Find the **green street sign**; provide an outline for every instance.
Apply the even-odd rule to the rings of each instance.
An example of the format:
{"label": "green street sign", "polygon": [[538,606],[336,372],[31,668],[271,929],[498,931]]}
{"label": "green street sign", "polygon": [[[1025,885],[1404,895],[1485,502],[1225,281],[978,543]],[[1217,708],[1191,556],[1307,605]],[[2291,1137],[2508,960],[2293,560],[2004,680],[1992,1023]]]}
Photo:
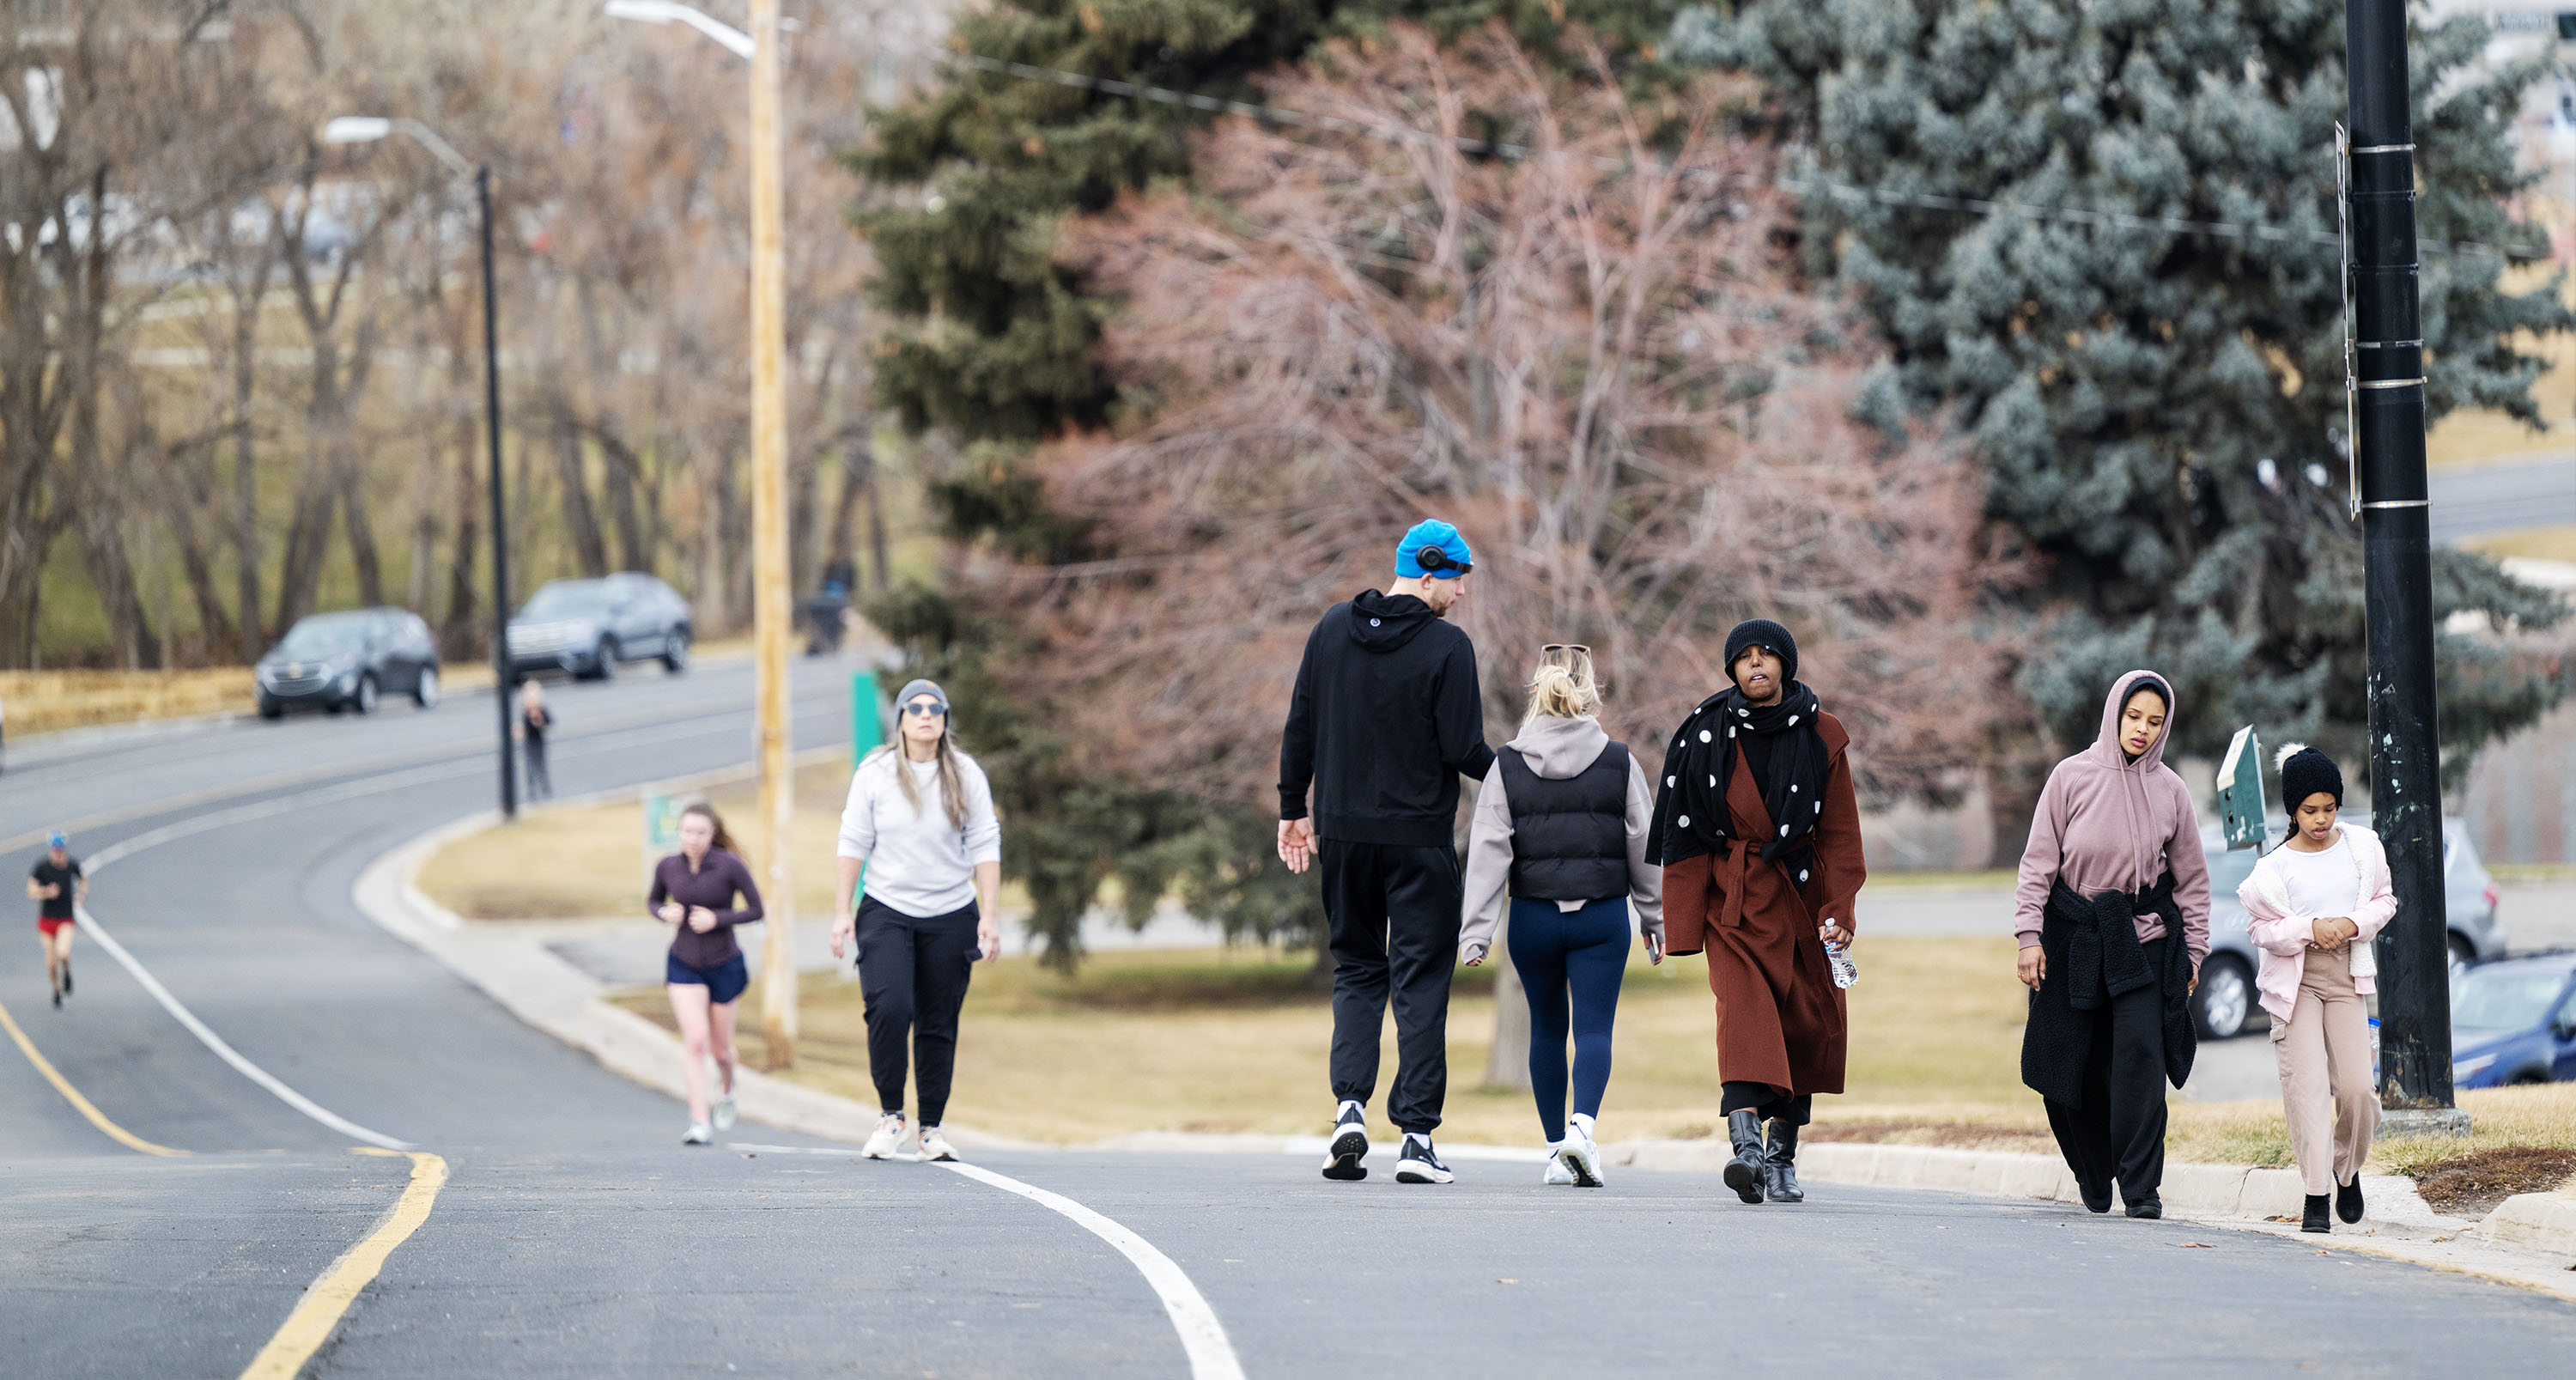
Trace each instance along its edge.
{"label": "green street sign", "polygon": [[2253,727],[2249,725],[2236,732],[2217,772],[2217,796],[2223,836],[2228,848],[2260,847],[2267,839],[2260,745]]}

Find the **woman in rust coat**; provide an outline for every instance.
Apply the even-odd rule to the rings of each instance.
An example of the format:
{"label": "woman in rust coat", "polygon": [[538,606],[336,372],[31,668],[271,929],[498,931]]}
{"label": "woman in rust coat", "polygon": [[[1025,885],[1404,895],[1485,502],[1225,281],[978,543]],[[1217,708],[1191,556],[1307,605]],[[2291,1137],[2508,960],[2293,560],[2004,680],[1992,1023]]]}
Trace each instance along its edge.
{"label": "woman in rust coat", "polygon": [[1787,629],[1770,620],[1751,620],[1731,631],[1726,648],[1731,686],[1695,708],[1668,745],[1648,852],[1664,864],[1663,889],[1669,953],[1705,952],[1716,1005],[1716,1037],[1732,1157],[1724,1178],[1745,1203],[1803,1201],[1793,1166],[1799,1128],[1809,1120],[1814,1094],[1843,1091],[1847,1030],[1844,993],[1833,981],[1825,943],[1852,943],[1853,905],[1866,874],[1847,750],[1850,736],[1796,677],[1797,649]]}

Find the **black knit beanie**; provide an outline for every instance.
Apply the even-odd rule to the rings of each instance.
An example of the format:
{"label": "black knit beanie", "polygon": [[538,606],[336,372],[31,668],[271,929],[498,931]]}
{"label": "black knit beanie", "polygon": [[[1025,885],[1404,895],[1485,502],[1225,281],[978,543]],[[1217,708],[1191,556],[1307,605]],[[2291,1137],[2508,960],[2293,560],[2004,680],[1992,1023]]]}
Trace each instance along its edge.
{"label": "black knit beanie", "polygon": [[1774,653],[1782,662],[1782,677],[1785,682],[1797,680],[1798,656],[1795,639],[1783,625],[1768,619],[1751,619],[1738,624],[1726,638],[1724,663],[1731,680],[1737,659],[1749,647],[1760,647]]}
{"label": "black knit beanie", "polygon": [[2321,752],[2303,745],[2293,744],[2284,749],[2279,766],[2284,810],[2294,814],[2310,795],[2321,793],[2331,795],[2339,808],[2343,801],[2345,785],[2337,763]]}

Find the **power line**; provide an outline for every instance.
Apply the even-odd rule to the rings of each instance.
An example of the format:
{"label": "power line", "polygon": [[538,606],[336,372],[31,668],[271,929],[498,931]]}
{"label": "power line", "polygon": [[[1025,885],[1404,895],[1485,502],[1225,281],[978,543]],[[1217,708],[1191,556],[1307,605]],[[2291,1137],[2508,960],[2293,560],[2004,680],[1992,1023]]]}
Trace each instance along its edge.
{"label": "power line", "polygon": [[[986,72],[1211,113],[1237,115],[1274,124],[1353,134],[1387,140],[1449,146],[1461,152],[1520,161],[1544,157],[1568,157],[1521,144],[1442,135],[1409,126],[1318,114],[1275,105],[1234,100],[1005,60],[953,49],[927,50],[883,43],[889,49],[917,57],[937,57]],[[1782,176],[1768,185],[1792,196],[1865,202],[1988,217],[2005,216],[2123,230],[2334,246],[2340,243],[2336,232],[2259,223],[2198,220],[1922,192],[1809,177]],[[2506,259],[2511,256],[2503,248],[2478,242],[2418,239],[2419,249],[2438,254]],[[1698,180],[1753,182],[1751,178],[1674,167],[1658,161],[1649,165],[1671,177]],[[1633,164],[1598,157],[1585,160],[1614,171],[1628,171]]]}

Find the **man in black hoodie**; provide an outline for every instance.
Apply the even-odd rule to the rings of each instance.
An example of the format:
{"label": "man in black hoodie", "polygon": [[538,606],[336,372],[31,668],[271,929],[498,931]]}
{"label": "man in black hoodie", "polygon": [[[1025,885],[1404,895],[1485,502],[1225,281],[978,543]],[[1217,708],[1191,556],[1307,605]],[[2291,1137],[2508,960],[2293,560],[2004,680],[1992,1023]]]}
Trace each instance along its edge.
{"label": "man in black hoodie", "polygon": [[1427,520],[1409,530],[1398,549],[1396,579],[1384,595],[1373,589],[1329,610],[1310,636],[1296,681],[1281,754],[1279,854],[1293,871],[1302,872],[1319,855],[1335,967],[1331,1080],[1339,1106],[1324,1176],[1341,1181],[1365,1178],[1366,1103],[1375,1089],[1383,1018],[1391,993],[1398,1032],[1399,1065],[1388,1110],[1402,1137],[1398,1182],[1447,1183],[1454,1177],[1431,1146],[1445,1096],[1445,1019],[1458,939],[1463,882],[1453,842],[1460,775],[1483,779],[1494,759],[1483,733],[1480,691],[1471,641],[1442,618],[1464,594],[1473,554],[1452,524]]}

